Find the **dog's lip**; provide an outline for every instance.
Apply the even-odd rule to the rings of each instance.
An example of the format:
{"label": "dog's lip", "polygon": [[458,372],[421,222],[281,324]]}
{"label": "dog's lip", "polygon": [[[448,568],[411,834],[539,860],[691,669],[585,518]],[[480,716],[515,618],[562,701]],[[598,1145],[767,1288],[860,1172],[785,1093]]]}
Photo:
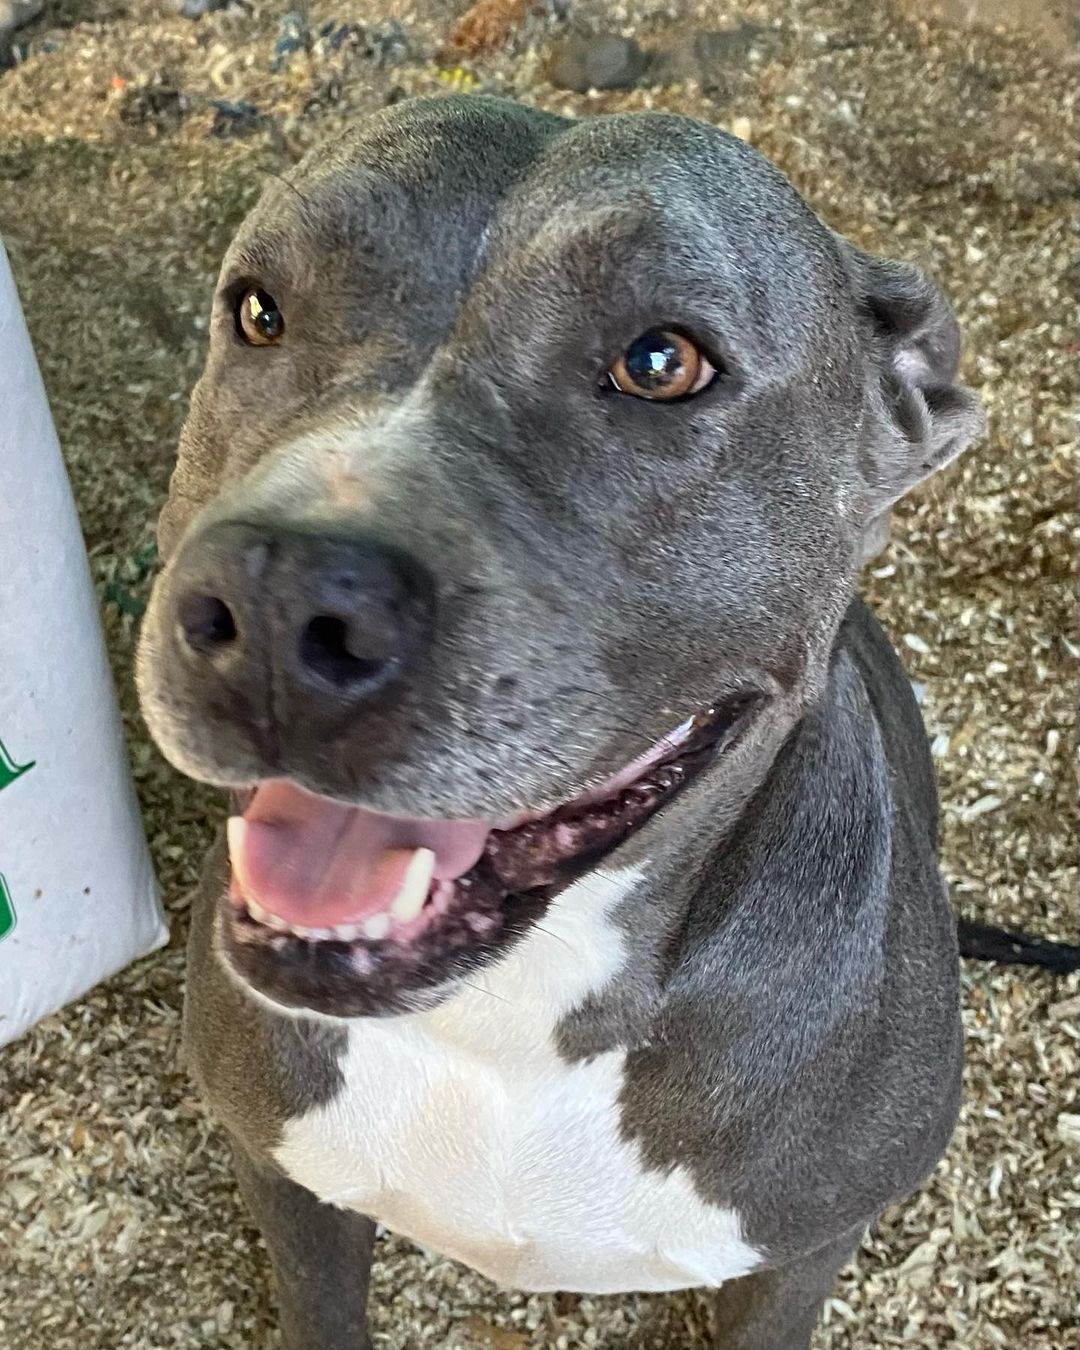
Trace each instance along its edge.
{"label": "dog's lip", "polygon": [[548,809],[525,810],[491,820],[411,818],[387,814],[312,792],[285,778],[265,779],[248,795],[241,814],[230,819],[228,833],[233,901],[268,926],[324,936],[357,930],[376,935],[387,925],[380,916],[387,915],[408,927],[435,886],[459,880],[478,863],[490,840],[561,813],[581,812],[618,794],[690,740],[696,725],[692,717],[602,783]]}
{"label": "dog's lip", "polygon": [[492,828],[499,830],[512,830],[550,815],[568,806],[583,806],[613,796],[638,778],[652,765],[675,752],[691,738],[697,725],[714,714],[715,710],[710,708],[706,712],[688,718],[672,731],[668,732],[648,749],[631,761],[621,770],[570,798],[542,807],[523,810],[503,816],[494,821]]}
{"label": "dog's lip", "polygon": [[[237,976],[274,1005],[337,1018],[399,1014],[440,1002],[462,977],[498,956],[529,929],[559,892],[589,872],[740,739],[767,695],[756,689],[704,710],[679,729],[680,739],[672,746],[673,733],[613,777],[545,814],[521,813],[497,823],[514,824],[510,830],[490,825],[478,864],[455,880],[434,881],[418,915],[400,921],[383,913],[376,915],[374,929],[355,924],[329,928],[289,925],[266,914],[235,885],[223,904],[222,955]],[[649,762],[636,780],[625,780],[644,760]]]}

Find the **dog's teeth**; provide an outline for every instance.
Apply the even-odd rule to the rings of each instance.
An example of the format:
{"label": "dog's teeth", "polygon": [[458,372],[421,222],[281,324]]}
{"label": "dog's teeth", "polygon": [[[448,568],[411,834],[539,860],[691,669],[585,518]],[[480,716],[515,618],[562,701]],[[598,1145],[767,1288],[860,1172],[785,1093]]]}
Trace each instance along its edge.
{"label": "dog's teeth", "polygon": [[249,825],[247,820],[239,816],[232,816],[227,819],[226,829],[228,853],[233,873],[242,891],[247,889],[247,879],[242,867],[245,855],[244,844]]}
{"label": "dog's teeth", "polygon": [[383,912],[371,916],[363,923],[361,929],[363,936],[373,941],[379,941],[385,938],[390,930],[391,920],[389,913]]}
{"label": "dog's teeth", "polygon": [[410,922],[419,915],[427,898],[433,877],[435,862],[435,853],[429,848],[418,848],[414,852],[407,866],[402,884],[390,908],[390,913],[394,920],[403,924]]}
{"label": "dog's teeth", "polygon": [[245,907],[250,917],[262,926],[266,927],[279,932],[289,932],[289,926],[283,919],[267,910],[253,898],[245,895],[243,898]]}
{"label": "dog's teeth", "polygon": [[303,925],[294,925],[288,925],[289,931],[295,936],[306,940],[315,936],[318,930],[313,929]]}
{"label": "dog's teeth", "polygon": [[289,932],[289,924],[277,915],[266,910],[253,901],[249,899],[246,902],[249,913],[261,924],[278,932]]}
{"label": "dog's teeth", "polygon": [[341,941],[350,942],[361,936],[362,928],[360,924],[352,923],[348,924],[335,925],[331,931],[334,938]]}
{"label": "dog's teeth", "polygon": [[260,905],[257,901],[250,897],[245,897],[245,905],[248,912],[251,917],[264,926],[272,926],[271,921],[277,916],[273,916]]}

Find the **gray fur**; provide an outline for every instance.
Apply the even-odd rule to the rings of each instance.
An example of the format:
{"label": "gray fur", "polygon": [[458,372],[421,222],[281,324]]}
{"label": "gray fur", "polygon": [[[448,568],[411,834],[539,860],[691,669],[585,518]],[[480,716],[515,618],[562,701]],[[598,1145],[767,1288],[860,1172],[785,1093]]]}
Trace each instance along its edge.
{"label": "gray fur", "polygon": [[346,1039],[344,1029],[325,1022],[287,1018],[272,1014],[254,1001],[228,976],[215,948],[215,918],[227,888],[228,863],[222,839],[218,840],[207,859],[200,885],[192,897],[188,957],[188,983],[184,1015],[185,1052],[203,1092],[235,1141],[254,1156],[265,1156],[278,1142],[282,1125],[289,1116],[331,1100],[342,1080],[336,1063]]}
{"label": "gray fur", "polygon": [[[737,1209],[771,1267],[720,1294],[721,1344],[749,1350],[801,1350],[833,1273],[880,1210],[915,1187],[942,1151],[956,1115],[961,1054],[955,933],[935,861],[936,799],[919,715],[894,652],[855,594],[858,563],[878,545],[893,502],[964,447],[982,425],[973,396],[955,384],[958,336],[947,302],[915,268],[868,257],[830,233],[768,162],[738,140],[685,119],[654,113],[576,123],[481,97],[406,104],[377,115],[267,191],[223,263],[207,368],[195,392],[160,536],[169,565],[154,591],[139,662],[142,702],[155,737],[180,769],[228,787],[283,773],[316,790],[408,815],[486,816],[559,802],[608,776],[687,715],[738,692],[754,692],[759,712],[725,755],[614,857],[649,857],[649,877],[619,912],[634,955],[616,986],[566,1019],[559,1046],[569,1060],[627,1048],[622,1124],[655,1169],[687,1164],[702,1197]],[[226,885],[223,855],[214,854],[195,905],[188,1021],[190,1053],[207,1094],[242,1150],[247,1189],[271,1230],[311,1204],[268,1177],[266,1157],[287,1117],[334,1096],[342,1033],[331,1024],[279,1016],[250,1000],[213,950],[213,927]],[[279,550],[269,575],[221,542],[238,522],[270,541],[325,535],[404,550],[436,587],[434,628],[388,690],[366,699],[311,699],[278,661],[291,593],[305,584],[300,553]],[[722,371],[715,387],[686,404],[659,407],[600,390],[604,369],[640,331],[667,322],[706,340]],[[224,575],[261,631],[232,672],[208,674],[176,649],[176,597],[208,569]],[[232,334],[231,297],[254,280],[283,304],[290,340],[277,349],[245,349]],[[315,1306],[293,1287],[285,1303],[326,1326],[287,1344],[343,1347],[357,1310]],[[307,1213],[321,1250],[364,1243],[349,1215]],[[537,909],[474,959],[492,962],[542,911]]]}

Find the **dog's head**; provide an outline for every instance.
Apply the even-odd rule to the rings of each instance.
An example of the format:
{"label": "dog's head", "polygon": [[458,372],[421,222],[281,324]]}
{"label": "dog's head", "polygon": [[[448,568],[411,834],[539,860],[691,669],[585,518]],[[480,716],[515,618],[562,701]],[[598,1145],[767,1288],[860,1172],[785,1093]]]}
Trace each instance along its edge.
{"label": "dog's head", "polygon": [[193,397],[159,540],[167,562],[146,619],[138,672],[150,730],[183,772],[236,790],[240,814],[231,822],[232,892],[221,911],[224,955],[238,975],[279,1004],[340,1015],[395,1011],[429,1002],[524,931],[558,889],[616,847],[647,851],[652,817],[676,794],[716,792],[765,710],[784,707],[790,720],[819,694],[861,557],[894,500],[961,450],[982,424],[974,397],[956,385],[958,331],[945,300],[915,268],[870,258],[831,234],[765,159],[737,139],[683,118],[648,114],[572,122],[495,100],[468,98],[409,103],[379,114],[269,188],[228,251],[214,303],[209,361]]}

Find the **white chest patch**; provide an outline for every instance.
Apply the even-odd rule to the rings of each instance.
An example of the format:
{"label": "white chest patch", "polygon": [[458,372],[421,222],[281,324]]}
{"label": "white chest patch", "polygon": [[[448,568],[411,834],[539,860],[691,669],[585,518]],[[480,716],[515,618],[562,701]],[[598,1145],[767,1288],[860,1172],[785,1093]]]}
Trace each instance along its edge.
{"label": "white chest patch", "polygon": [[627,1292],[711,1285],[745,1274],[760,1263],[760,1255],[742,1239],[738,1213],[702,1201],[683,1166],[663,1175],[644,1167],[637,1144],[621,1137],[618,1105],[625,1053],[615,1050],[588,1062],[569,1064],[558,1055],[552,1035],[563,1016],[612,979],[624,961],[623,933],[607,917],[615,904],[643,875],[636,867],[590,875],[561,894],[536,930],[497,967],[473,977],[473,985],[433,1011],[384,1020],[361,1020],[350,1025],[347,1050],[340,1063],[345,1082],[334,1101],[288,1123],[275,1157],[287,1174],[329,1203],[357,1209],[431,1250],[464,1262],[497,1282],[530,1291]]}

